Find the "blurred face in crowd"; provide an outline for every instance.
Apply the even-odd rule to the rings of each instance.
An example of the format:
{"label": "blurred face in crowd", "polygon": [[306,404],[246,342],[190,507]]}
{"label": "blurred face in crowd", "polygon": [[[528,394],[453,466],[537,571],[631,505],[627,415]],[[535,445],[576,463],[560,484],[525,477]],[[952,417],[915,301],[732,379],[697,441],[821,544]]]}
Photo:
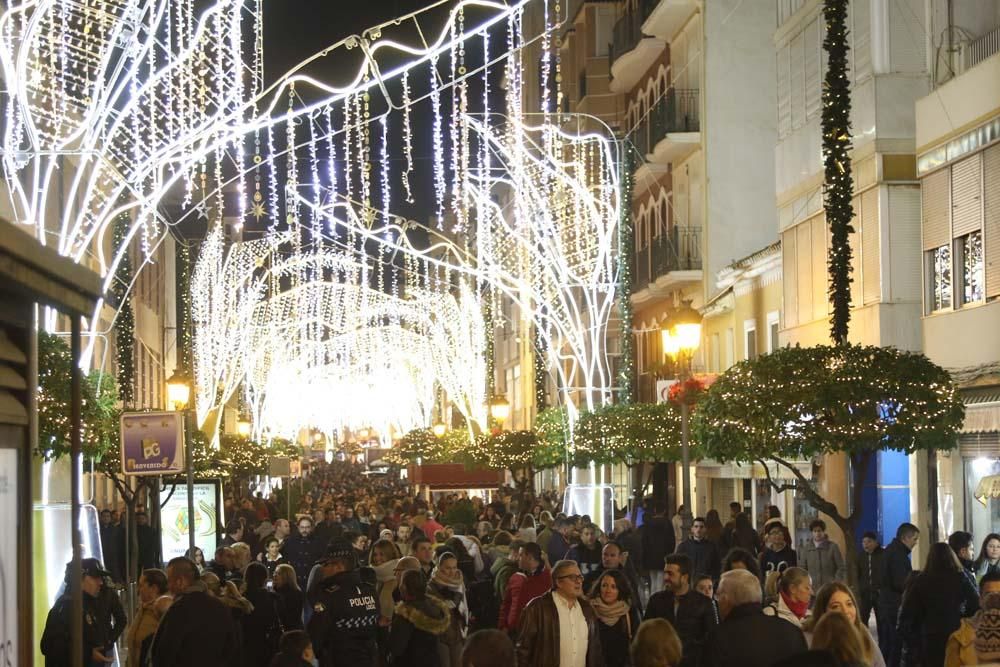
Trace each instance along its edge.
{"label": "blurred face in crowd", "polygon": [[985,549],[985,556],[991,561],[1000,560],[1000,540],[992,539],[987,542]]}
{"label": "blurred face in crowd", "polygon": [[276,540],[270,540],[267,545],[267,551],[268,557],[272,560],[276,560],[279,554],[280,548],[279,542]]}
{"label": "blurred face in crowd", "polygon": [[664,578],[665,582],[674,593],[678,595],[682,595],[686,593],[689,587],[689,575],[682,574],[680,566],[676,564],[666,564],[664,568]]}
{"label": "blurred face in crowd", "polygon": [[120,514],[117,510],[113,510],[111,513],[111,520],[113,524],[118,524],[120,519]]}
{"label": "blurred face in crowd", "polygon": [[845,592],[841,591],[837,591],[832,594],[826,610],[833,612],[841,613],[845,615],[852,625],[857,621],[857,610],[852,596]]}
{"label": "blurred face in crowd", "polygon": [[618,569],[621,565],[621,551],[617,544],[606,544],[602,551],[602,566],[606,569]]}
{"label": "blurred face in crowd", "polygon": [[813,590],[810,577],[807,577],[798,583],[790,586],[789,591],[790,597],[795,601],[801,603],[807,603],[812,599]]}
{"label": "blurred face in crowd", "polygon": [[102,526],[106,526],[110,525],[112,520],[111,517],[111,512],[108,510],[103,510],[100,514],[100,522]]}
{"label": "blurred face in crowd", "polygon": [[596,533],[593,527],[588,526],[582,529],[581,534],[581,541],[585,546],[589,547],[593,546],[596,540]]}
{"label": "blurred face in crowd", "polygon": [[298,529],[300,534],[304,537],[308,537],[312,534],[313,530],[313,523],[311,520],[303,519],[298,522]]}
{"label": "blurred face in crowd", "polygon": [[706,527],[704,521],[697,520],[692,523],[691,533],[694,538],[699,540],[704,539],[706,532]]}
{"label": "blurred face in crowd", "polygon": [[278,539],[282,540],[287,537],[290,533],[290,525],[287,519],[278,519],[275,524],[275,534]]}
{"label": "blurred face in crowd", "polygon": [[582,588],[583,578],[579,568],[575,564],[561,571],[556,580],[556,591],[569,599],[574,599],[582,596]]}
{"label": "blurred face in crowd", "polygon": [[316,523],[322,522],[325,517],[325,512],[322,510],[316,510],[313,514],[313,518]]}
{"label": "blurred face in crowd", "polygon": [[136,513],[136,521],[137,525],[142,526],[148,525],[148,516],[144,513]]}
{"label": "blurred face in crowd", "polygon": [[150,585],[145,576],[140,576],[138,584],[138,590],[141,602],[144,603],[148,603],[154,600],[159,595],[159,591],[155,587]]}
{"label": "blurred face in crowd", "polygon": [[534,572],[538,568],[538,563],[526,549],[520,549],[518,557],[518,568],[525,572]]}
{"label": "blurred face in crowd", "polygon": [[768,544],[773,551],[780,551],[785,548],[786,544],[785,545],[784,531],[779,527],[773,527],[767,532]]}
{"label": "blurred face in crowd", "polygon": [[446,578],[453,579],[457,578],[459,574],[457,559],[453,558],[446,558],[441,560],[438,566],[442,573]]}
{"label": "blurred face in crowd", "polygon": [[368,537],[363,535],[355,539],[353,545],[355,549],[359,551],[365,551],[368,547]]}
{"label": "blurred face in crowd", "polygon": [[605,576],[601,579],[600,588],[600,597],[602,601],[607,604],[612,604],[618,600],[620,594],[615,579],[611,576]]}
{"label": "blurred face in crowd", "polygon": [[425,566],[429,564],[433,561],[433,546],[428,542],[421,542],[416,547],[413,555]]}
{"label": "blurred face in crowd", "polygon": [[874,552],[878,545],[878,541],[869,537],[864,537],[862,540],[862,545],[865,552],[870,553]]}
{"label": "blurred face in crowd", "polygon": [[405,525],[401,525],[397,530],[397,540],[400,542],[408,542],[410,538],[411,534],[411,530],[410,526]]}
{"label": "blurred face in crowd", "polygon": [[[919,532],[910,535],[901,539],[900,541],[911,550],[915,547],[919,540]],[[1000,549],[997,549],[997,559],[1000,559]],[[990,551],[989,545],[987,545],[987,549],[988,555]],[[992,556],[987,556],[992,559]]]}
{"label": "blurred face in crowd", "polygon": [[100,577],[96,577],[88,575],[84,575],[82,579],[82,587],[83,592],[92,597],[96,597],[98,596],[103,585],[103,579]]}
{"label": "blurred face in crowd", "polygon": [[712,581],[709,577],[698,581],[695,586],[695,590],[707,597],[712,598],[714,594],[714,589]]}
{"label": "blurred face in crowd", "polygon": [[827,540],[827,535],[824,529],[819,526],[814,526],[811,530],[813,537],[814,542],[821,542]]}

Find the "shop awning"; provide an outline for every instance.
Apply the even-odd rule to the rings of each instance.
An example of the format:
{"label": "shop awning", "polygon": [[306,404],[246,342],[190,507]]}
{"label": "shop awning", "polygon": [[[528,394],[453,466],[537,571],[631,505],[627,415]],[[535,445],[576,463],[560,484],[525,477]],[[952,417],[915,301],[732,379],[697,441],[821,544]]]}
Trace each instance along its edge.
{"label": "shop awning", "polygon": [[[724,464],[713,460],[703,460],[698,463],[697,475],[705,477],[715,478],[750,479],[767,479],[767,473],[763,465],[757,462],[751,463],[728,463]],[[797,478],[793,472],[784,466],[770,461],[768,465],[772,478],[776,480],[793,480]],[[801,460],[792,462],[798,472],[808,479],[812,479],[813,474],[811,461]]]}
{"label": "shop awning", "polygon": [[965,418],[960,433],[984,433],[1000,431],[1000,393],[999,395],[988,397],[993,400],[979,401],[966,400]]}
{"label": "shop awning", "polygon": [[1000,498],[1000,475],[991,475],[982,478],[977,486],[973,495],[982,505],[987,506],[988,499],[996,499]]}

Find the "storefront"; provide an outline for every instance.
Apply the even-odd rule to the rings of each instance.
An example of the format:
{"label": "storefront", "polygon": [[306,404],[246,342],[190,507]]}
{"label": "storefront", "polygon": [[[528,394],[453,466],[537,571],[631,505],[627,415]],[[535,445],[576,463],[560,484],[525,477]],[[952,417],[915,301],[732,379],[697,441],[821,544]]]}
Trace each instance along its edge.
{"label": "storefront", "polygon": [[965,420],[958,438],[958,449],[938,456],[938,502],[939,526],[943,537],[953,530],[962,529],[972,533],[978,542],[988,533],[1000,533],[1000,386],[970,388],[962,391],[966,407]]}

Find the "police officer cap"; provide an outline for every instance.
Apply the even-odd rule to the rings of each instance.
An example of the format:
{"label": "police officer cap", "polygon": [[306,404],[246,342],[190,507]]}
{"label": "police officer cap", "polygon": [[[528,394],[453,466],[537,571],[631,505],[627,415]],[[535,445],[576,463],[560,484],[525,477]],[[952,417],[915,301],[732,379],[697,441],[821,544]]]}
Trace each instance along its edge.
{"label": "police officer cap", "polygon": [[333,560],[341,560],[349,562],[352,568],[356,565],[356,553],[351,543],[345,539],[337,538],[330,541],[324,555],[316,564],[323,565],[328,563]]}
{"label": "police officer cap", "polygon": [[[110,572],[104,570],[99,560],[95,558],[83,558],[80,563],[81,571],[81,575],[102,578],[111,576]],[[73,570],[73,564],[71,560],[66,567],[65,579],[68,581]]]}

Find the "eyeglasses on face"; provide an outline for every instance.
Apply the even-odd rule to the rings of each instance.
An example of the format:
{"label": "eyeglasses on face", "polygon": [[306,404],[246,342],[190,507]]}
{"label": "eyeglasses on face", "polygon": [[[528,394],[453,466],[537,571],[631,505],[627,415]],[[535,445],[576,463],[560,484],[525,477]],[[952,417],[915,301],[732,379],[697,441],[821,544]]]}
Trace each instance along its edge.
{"label": "eyeglasses on face", "polygon": [[582,575],[578,574],[570,574],[568,575],[564,575],[557,577],[557,580],[570,579],[577,582],[581,582],[585,579]]}

